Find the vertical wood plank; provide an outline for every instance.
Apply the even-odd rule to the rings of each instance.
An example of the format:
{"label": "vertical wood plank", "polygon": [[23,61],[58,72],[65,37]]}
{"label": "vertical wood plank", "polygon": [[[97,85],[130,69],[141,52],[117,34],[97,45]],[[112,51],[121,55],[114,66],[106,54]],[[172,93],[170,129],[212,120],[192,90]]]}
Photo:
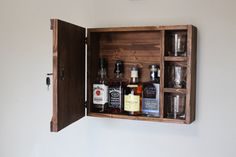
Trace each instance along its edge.
{"label": "vertical wood plank", "polygon": [[186,91],[187,89],[186,98],[186,123],[188,124],[195,120],[195,104],[196,78],[196,27],[195,29],[192,25],[188,25],[187,36],[187,76],[187,81]]}
{"label": "vertical wood plank", "polygon": [[162,30],[161,33],[161,52],[160,67],[160,117],[163,118],[164,116],[164,67],[165,69],[164,64],[165,48],[165,30]]}
{"label": "vertical wood plank", "polygon": [[51,124],[50,126],[52,131],[54,132],[58,130],[57,120],[58,118],[58,113],[57,115],[58,107],[58,89],[58,80],[57,82],[58,74],[58,41],[58,21],[54,19],[51,19],[51,27],[53,35],[53,77],[52,75],[53,79],[53,115],[51,120]]}

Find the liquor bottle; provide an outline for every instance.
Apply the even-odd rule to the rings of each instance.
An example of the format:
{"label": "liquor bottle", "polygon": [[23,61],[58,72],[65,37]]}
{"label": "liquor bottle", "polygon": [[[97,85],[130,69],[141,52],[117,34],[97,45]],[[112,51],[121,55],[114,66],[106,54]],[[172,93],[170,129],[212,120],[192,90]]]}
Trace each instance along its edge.
{"label": "liquor bottle", "polygon": [[158,65],[154,64],[153,64],[149,66],[150,72],[150,81],[148,82],[143,83],[142,101],[142,114],[146,116],[160,117],[160,84],[159,69]]}
{"label": "liquor bottle", "polygon": [[110,114],[111,113],[119,113],[123,112],[124,108],[124,89],[127,83],[126,82],[128,81],[124,81],[123,76],[124,68],[123,63],[121,60],[117,60],[115,64],[114,74],[115,74],[114,78],[110,81],[108,90],[109,96],[108,106]]}
{"label": "liquor bottle", "polygon": [[95,81],[93,85],[93,103],[94,111],[97,112],[105,112],[107,108],[108,104],[108,81],[106,73],[107,63],[105,59],[104,58],[100,58],[99,61],[99,65],[98,76]]}
{"label": "liquor bottle", "polygon": [[127,86],[125,90],[124,103],[124,110],[130,115],[139,115],[141,111],[142,101],[142,87],[140,83],[139,85],[138,74],[138,68],[136,67],[132,67],[131,70],[131,78],[130,82]]}

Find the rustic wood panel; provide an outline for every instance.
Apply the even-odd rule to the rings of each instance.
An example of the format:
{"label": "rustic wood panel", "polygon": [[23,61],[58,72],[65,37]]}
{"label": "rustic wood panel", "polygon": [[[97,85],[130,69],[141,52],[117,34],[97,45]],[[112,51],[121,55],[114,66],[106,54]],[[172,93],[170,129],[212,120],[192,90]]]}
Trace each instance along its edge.
{"label": "rustic wood panel", "polygon": [[196,69],[197,55],[196,50],[197,52],[197,28],[193,26],[188,26],[188,37],[187,42],[188,40],[187,49],[188,60],[187,63],[188,67],[187,72],[187,85],[186,104],[186,123],[188,123],[188,124],[194,121],[195,120],[195,116],[196,94]]}
{"label": "rustic wood panel", "polygon": [[137,120],[147,121],[156,122],[160,122],[175,123],[184,124],[185,122],[185,120],[176,119],[160,118],[151,117],[139,116],[131,116],[123,114],[115,114],[99,113],[94,113],[92,112],[87,115],[89,116],[95,117],[106,118],[115,118],[120,119]]}
{"label": "rustic wood panel", "polygon": [[159,29],[162,30],[187,30],[188,28],[188,26],[192,27],[191,26],[193,25],[168,25],[170,26],[159,26]]}
{"label": "rustic wood panel", "polygon": [[160,117],[163,118],[164,116],[164,106],[165,108],[164,103],[164,73],[165,69],[164,71],[165,68],[164,63],[165,47],[165,32],[163,29],[161,32],[161,58],[160,62],[161,60],[160,65]]}
{"label": "rustic wood panel", "polygon": [[89,28],[88,31],[91,32],[99,32],[97,33],[106,32],[133,32],[148,31],[155,31],[159,30],[159,27],[157,26],[133,26],[131,27],[117,27],[101,28]]}
{"label": "rustic wood panel", "polygon": [[81,118],[85,115],[84,100],[85,102],[85,38],[85,29],[81,27],[62,21],[55,19],[51,20],[51,27],[53,30],[53,114],[51,122],[51,131],[56,132],[64,128],[75,121]]}
{"label": "rustic wood panel", "polygon": [[125,66],[124,74],[124,78],[128,80],[130,79],[130,70],[131,66],[138,65],[140,68],[140,82],[149,81],[149,70],[148,66],[151,64],[160,64],[161,35],[159,31],[149,32],[150,31],[144,32],[126,32],[100,33],[100,57],[107,58],[108,62],[108,73],[110,78],[113,78],[113,73],[115,61],[119,59],[124,61],[124,68]]}
{"label": "rustic wood panel", "polygon": [[187,61],[187,57],[176,57],[168,56],[163,58],[165,59],[163,60],[168,61],[179,62],[183,61],[181,62],[186,61]]}
{"label": "rustic wood panel", "polygon": [[182,94],[186,94],[186,89],[182,89],[170,88],[164,88],[164,92],[167,93],[171,93]]}

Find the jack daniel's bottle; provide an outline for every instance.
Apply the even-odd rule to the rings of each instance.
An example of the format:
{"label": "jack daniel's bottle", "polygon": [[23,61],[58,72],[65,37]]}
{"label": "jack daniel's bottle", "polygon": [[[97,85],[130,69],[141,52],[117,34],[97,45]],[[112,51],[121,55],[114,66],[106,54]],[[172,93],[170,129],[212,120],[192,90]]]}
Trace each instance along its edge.
{"label": "jack daniel's bottle", "polygon": [[124,106],[124,90],[126,83],[123,79],[123,75],[124,67],[123,62],[121,60],[117,60],[115,64],[115,68],[114,70],[115,76],[110,82],[108,91],[109,95],[109,101],[108,106],[110,114],[111,113],[119,113],[123,112]]}
{"label": "jack daniel's bottle", "polygon": [[99,61],[99,67],[98,76],[94,84],[93,85],[93,103],[94,111],[97,112],[105,112],[107,108],[108,102],[108,81],[106,73],[107,63],[105,59],[104,58],[100,58]]}
{"label": "jack daniel's bottle", "polygon": [[160,115],[160,95],[159,97],[160,91],[160,82],[159,73],[159,69],[158,65],[154,64],[153,64],[149,66],[150,70],[150,81],[145,83],[143,83],[142,101],[142,111],[143,115],[150,116],[159,117]]}
{"label": "jack daniel's bottle", "polygon": [[131,70],[131,78],[130,82],[127,86],[125,90],[125,92],[124,110],[130,115],[139,115],[141,111],[142,101],[142,87],[140,83],[139,85],[138,74],[138,68],[136,67],[132,67]]}

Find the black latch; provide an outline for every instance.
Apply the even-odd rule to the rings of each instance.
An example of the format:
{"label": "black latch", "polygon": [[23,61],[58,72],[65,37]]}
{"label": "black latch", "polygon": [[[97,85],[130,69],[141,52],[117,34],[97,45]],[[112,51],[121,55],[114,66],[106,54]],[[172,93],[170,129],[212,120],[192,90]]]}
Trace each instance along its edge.
{"label": "black latch", "polygon": [[51,83],[50,77],[48,76],[50,76],[54,73],[47,73],[46,80],[46,84],[49,91],[49,87]]}

